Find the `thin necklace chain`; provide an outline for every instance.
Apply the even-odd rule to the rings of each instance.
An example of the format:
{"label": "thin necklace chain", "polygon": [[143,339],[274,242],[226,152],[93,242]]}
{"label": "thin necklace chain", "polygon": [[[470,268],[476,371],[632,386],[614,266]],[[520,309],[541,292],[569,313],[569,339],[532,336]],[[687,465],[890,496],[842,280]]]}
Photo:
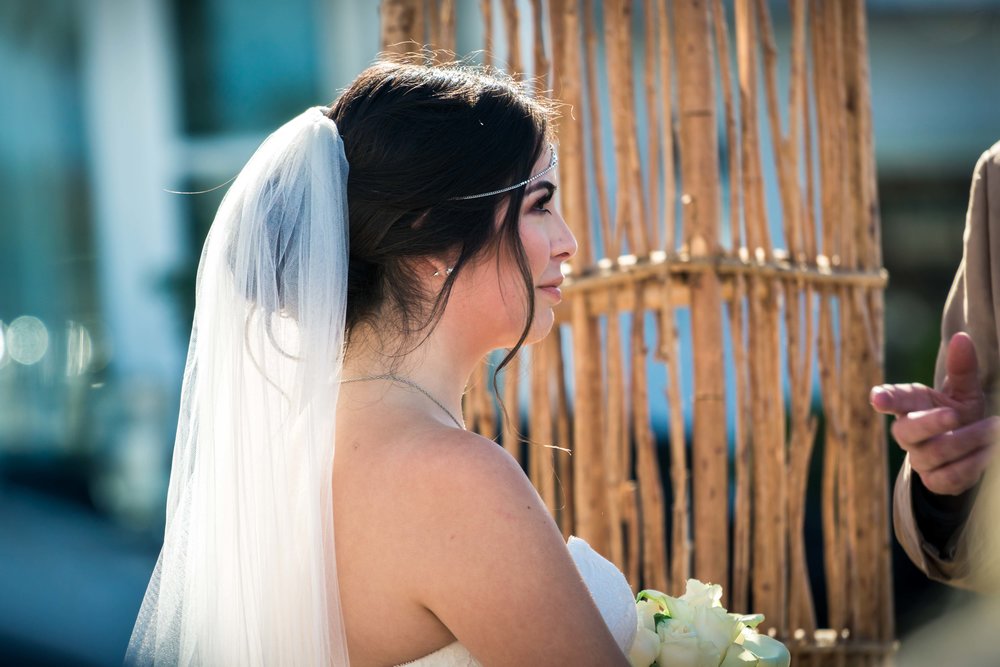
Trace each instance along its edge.
{"label": "thin necklace chain", "polygon": [[387,379],[397,381],[408,385],[421,392],[443,410],[456,424],[461,429],[465,430],[466,427],[453,415],[451,411],[424,389],[411,380],[394,374],[379,374],[381,375],[364,376],[353,378],[342,379],[340,383],[347,383],[371,380]]}

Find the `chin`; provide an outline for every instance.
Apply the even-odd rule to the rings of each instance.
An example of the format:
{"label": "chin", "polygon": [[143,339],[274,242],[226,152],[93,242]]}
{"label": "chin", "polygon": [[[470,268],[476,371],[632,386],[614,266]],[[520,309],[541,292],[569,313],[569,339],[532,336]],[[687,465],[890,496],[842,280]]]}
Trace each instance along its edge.
{"label": "chin", "polygon": [[539,342],[547,337],[551,332],[553,328],[555,319],[554,314],[551,308],[545,308],[535,316],[531,329],[525,341],[525,344],[533,344]]}

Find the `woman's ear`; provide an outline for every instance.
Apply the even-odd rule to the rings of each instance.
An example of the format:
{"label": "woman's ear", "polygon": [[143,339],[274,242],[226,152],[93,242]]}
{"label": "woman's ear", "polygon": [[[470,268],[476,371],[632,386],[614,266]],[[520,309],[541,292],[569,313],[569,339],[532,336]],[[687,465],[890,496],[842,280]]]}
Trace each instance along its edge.
{"label": "woman's ear", "polygon": [[412,266],[414,277],[422,281],[430,281],[432,284],[436,282],[440,283],[450,275],[454,268],[454,262],[447,256],[434,256],[432,257],[420,258],[413,261]]}

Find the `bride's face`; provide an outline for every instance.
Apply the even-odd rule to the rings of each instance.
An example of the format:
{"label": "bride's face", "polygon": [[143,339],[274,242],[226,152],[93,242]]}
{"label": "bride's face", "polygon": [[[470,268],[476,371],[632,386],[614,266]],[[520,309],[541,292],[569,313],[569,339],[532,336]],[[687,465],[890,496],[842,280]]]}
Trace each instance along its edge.
{"label": "bride's face", "polygon": [[[519,213],[519,235],[531,277],[531,288],[534,294],[534,318],[526,343],[536,342],[548,334],[554,323],[553,308],[561,299],[557,285],[562,282],[561,264],[571,258],[577,251],[576,240],[555,205],[554,193],[558,185],[558,167],[527,185]],[[490,345],[491,349],[514,347],[529,316],[525,280],[506,244],[502,244],[498,256],[492,252],[472,263],[457,277],[450,303],[457,301],[467,326]],[[536,174],[548,167],[551,159],[550,150],[544,150],[530,173]],[[499,227],[507,212],[505,204],[497,213],[496,223]]]}

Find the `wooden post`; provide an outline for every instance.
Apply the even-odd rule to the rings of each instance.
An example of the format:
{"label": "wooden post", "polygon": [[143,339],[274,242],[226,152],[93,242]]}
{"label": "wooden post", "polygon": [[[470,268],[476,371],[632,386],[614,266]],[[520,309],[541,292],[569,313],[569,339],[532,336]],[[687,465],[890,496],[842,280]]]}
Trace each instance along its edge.
{"label": "wooden post", "polygon": [[418,0],[382,0],[379,8],[381,20],[381,50],[405,53],[413,50],[414,46],[411,41],[421,45],[425,42],[425,15],[423,9],[423,3]]}
{"label": "wooden post", "polygon": [[[691,284],[691,311],[693,335],[698,342],[694,350],[694,375],[693,492],[695,576],[700,580],[728,583],[728,509],[727,449],[724,376],[721,351],[723,347],[721,312],[721,296],[718,276],[711,271],[693,277]],[[708,83],[714,80],[710,48],[712,39],[706,3],[702,0],[678,0],[674,6],[674,42],[677,46],[678,96],[685,239],[692,257],[714,256],[719,252],[717,237],[720,194],[714,87]]]}

